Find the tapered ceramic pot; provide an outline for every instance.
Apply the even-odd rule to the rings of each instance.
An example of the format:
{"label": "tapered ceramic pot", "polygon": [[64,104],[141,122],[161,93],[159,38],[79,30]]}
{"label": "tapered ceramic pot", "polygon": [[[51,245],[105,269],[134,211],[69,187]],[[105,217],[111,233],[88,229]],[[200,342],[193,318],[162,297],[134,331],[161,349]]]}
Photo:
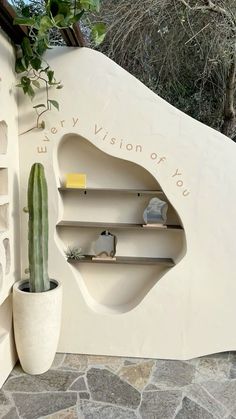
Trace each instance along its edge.
{"label": "tapered ceramic pot", "polygon": [[15,283],[13,287],[13,309],[14,329],[16,346],[20,362],[23,369],[26,373],[34,375],[46,372],[51,366],[53,362],[57,348],[60,333],[61,317],[62,295],[62,286],[57,280],[50,280],[50,290],[45,292],[37,293],[29,293],[29,283],[26,279]]}

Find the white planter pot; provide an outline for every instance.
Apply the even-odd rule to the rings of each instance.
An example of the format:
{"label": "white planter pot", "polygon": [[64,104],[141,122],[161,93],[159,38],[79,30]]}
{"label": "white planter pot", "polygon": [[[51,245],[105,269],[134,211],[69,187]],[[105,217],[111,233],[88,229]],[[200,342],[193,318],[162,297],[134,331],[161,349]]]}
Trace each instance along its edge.
{"label": "white planter pot", "polygon": [[31,293],[27,291],[28,287],[28,280],[22,280],[15,283],[13,287],[13,309],[14,329],[16,346],[20,362],[24,371],[30,374],[41,374],[45,372],[51,367],[57,348],[59,338],[61,321],[62,290],[62,286],[57,280],[50,280],[51,286],[51,290],[40,293]]}

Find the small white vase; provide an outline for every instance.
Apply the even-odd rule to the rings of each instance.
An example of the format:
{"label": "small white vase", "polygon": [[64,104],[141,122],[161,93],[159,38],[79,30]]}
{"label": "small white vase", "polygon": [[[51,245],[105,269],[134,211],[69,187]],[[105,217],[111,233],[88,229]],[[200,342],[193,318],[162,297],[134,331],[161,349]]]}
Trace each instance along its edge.
{"label": "small white vase", "polygon": [[29,280],[22,280],[14,284],[13,289],[13,311],[14,329],[16,346],[20,362],[23,369],[26,373],[34,375],[46,372],[51,366],[53,362],[57,348],[60,333],[61,319],[62,291],[62,285],[58,281],[50,279],[51,288],[49,291],[38,293],[29,293]]}

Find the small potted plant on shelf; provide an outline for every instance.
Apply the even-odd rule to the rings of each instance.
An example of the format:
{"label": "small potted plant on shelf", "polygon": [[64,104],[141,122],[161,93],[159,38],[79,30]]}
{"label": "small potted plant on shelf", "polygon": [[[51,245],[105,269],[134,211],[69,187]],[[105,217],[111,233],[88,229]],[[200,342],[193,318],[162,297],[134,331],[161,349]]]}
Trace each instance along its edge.
{"label": "small potted plant on shelf", "polygon": [[65,253],[68,261],[78,261],[85,258],[85,256],[82,252],[81,248],[75,247],[68,247],[68,248]]}
{"label": "small potted plant on shelf", "polygon": [[15,338],[17,351],[23,370],[30,374],[41,374],[47,371],[51,367],[57,348],[60,333],[61,315],[62,287],[59,281],[54,279],[50,279],[48,273],[48,200],[47,185],[45,177],[43,164],[35,163],[31,169],[28,186],[28,207],[26,211],[29,213],[28,234],[29,279],[16,282],[13,287],[13,313]]}

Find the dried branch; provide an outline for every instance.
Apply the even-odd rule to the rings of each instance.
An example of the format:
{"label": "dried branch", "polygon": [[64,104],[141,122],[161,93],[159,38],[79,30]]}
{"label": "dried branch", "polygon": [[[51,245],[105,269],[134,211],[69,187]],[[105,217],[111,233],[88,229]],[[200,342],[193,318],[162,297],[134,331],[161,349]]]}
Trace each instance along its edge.
{"label": "dried branch", "polygon": [[210,0],[208,0],[206,1],[206,5],[199,6],[195,5],[196,6],[192,6],[185,0],[179,0],[184,6],[190,10],[195,11],[203,11],[201,12],[209,11],[220,14],[226,17],[231,23],[234,28],[235,24],[235,18],[231,15],[232,14],[225,9],[215,4]]}
{"label": "dried branch", "polygon": [[[226,103],[230,100],[226,93],[234,49],[236,26],[236,0],[228,0],[211,1],[205,0],[145,0],[102,0],[101,19],[107,23],[108,30],[106,39],[100,50],[144,83],[155,92],[169,102],[186,113],[206,124],[220,130],[225,117]],[[224,13],[218,10],[222,6]],[[216,2],[218,6],[212,10]]]}
{"label": "dried branch", "polygon": [[[224,95],[223,123],[221,128],[221,132],[226,135],[231,137],[234,132],[236,123],[235,99],[236,89],[236,39],[235,44],[234,50],[229,61],[229,67],[226,84]],[[236,23],[235,18],[232,18],[232,15],[225,9],[215,4],[210,0],[205,0],[206,6],[192,6],[185,0],[179,0],[182,4],[190,10],[195,11],[199,11],[203,12],[208,11],[220,14],[227,18],[228,21],[231,27],[234,34],[236,31]]]}
{"label": "dried branch", "polygon": [[229,69],[228,78],[226,86],[225,98],[224,115],[224,119],[221,130],[225,135],[230,136],[233,134],[235,128],[236,118],[235,102],[236,80],[236,43],[235,46],[235,51],[232,57],[231,63]]}

